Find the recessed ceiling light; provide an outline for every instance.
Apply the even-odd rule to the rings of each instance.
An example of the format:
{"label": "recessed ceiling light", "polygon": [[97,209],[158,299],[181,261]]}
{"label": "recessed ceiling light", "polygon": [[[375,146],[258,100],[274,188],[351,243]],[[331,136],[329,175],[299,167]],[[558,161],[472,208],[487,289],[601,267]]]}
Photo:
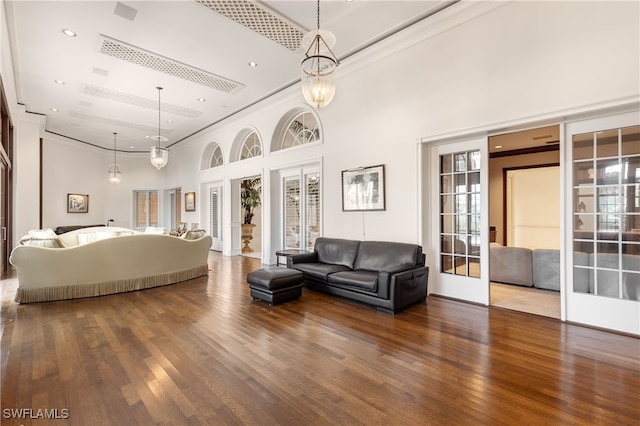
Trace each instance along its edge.
{"label": "recessed ceiling light", "polygon": [[134,149],[134,146],[130,146],[130,149]]}
{"label": "recessed ceiling light", "polygon": [[167,120],[167,123],[173,123],[173,120]]}
{"label": "recessed ceiling light", "polygon": [[197,98],[198,102],[206,102],[206,99],[202,98],[198,98],[198,100]]}
{"label": "recessed ceiling light", "polygon": [[64,28],[64,29],[61,30],[63,34],[64,34],[70,37],[76,37],[77,35],[78,34],[74,31],[73,30]]}
{"label": "recessed ceiling light", "polygon": [[501,145],[496,145],[495,147],[496,149],[500,149],[504,147]]}
{"label": "recessed ceiling light", "polygon": [[65,85],[65,82],[61,80],[54,80],[55,83],[63,85],[64,83]]}
{"label": "recessed ceiling light", "polygon": [[256,62],[252,61],[250,63],[249,61],[249,66],[252,67],[256,67],[259,65]]}
{"label": "recessed ceiling light", "polygon": [[56,108],[50,108],[50,110],[54,112],[58,112],[59,110]]}

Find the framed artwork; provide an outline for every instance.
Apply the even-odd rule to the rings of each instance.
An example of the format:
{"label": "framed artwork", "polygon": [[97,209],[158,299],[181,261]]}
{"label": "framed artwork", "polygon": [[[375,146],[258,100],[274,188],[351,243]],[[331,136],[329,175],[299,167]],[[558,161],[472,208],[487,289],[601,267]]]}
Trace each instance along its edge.
{"label": "framed artwork", "polygon": [[376,211],[385,210],[385,196],[384,165],[375,165],[377,166],[366,167],[342,171],[342,211]]}
{"label": "framed artwork", "polygon": [[185,195],[185,211],[195,211],[196,209],[196,196],[195,192],[187,192]]}
{"label": "framed artwork", "polygon": [[67,213],[88,213],[89,203],[89,195],[81,194],[73,194],[69,193],[67,196]]}

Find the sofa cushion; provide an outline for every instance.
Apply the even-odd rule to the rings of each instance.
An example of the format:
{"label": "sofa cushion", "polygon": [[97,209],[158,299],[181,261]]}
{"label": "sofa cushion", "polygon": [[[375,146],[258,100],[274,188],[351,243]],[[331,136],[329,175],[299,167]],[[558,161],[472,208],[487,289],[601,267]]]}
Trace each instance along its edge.
{"label": "sofa cushion", "polygon": [[33,238],[29,236],[25,236],[19,241],[20,245],[37,246],[41,247],[54,248],[61,248],[65,246],[62,243],[57,237],[53,238]]}
{"label": "sofa cushion", "polygon": [[494,246],[490,246],[490,281],[512,284],[531,287],[533,283],[532,250],[527,248]]}
{"label": "sofa cushion", "polygon": [[300,271],[310,278],[323,282],[327,282],[329,274],[330,275],[338,272],[347,271],[351,269],[343,265],[338,265],[318,263],[294,263],[292,268]]}
{"label": "sofa cushion", "polygon": [[149,226],[147,228],[146,226],[144,233],[147,234],[159,234],[164,235],[162,234],[167,234],[167,231],[165,227]]}
{"label": "sofa cushion", "polygon": [[362,241],[358,250],[358,254],[354,266],[354,270],[379,271],[383,271],[396,268],[401,265],[414,266],[421,262],[422,252],[421,247],[417,245],[411,244],[392,242],[368,241]]}
{"label": "sofa cushion", "polygon": [[340,285],[364,289],[375,292],[377,290],[378,278],[378,273],[373,271],[357,270],[359,271],[347,271],[332,273],[328,278],[328,283],[333,284]]}
{"label": "sofa cushion", "polygon": [[77,234],[78,244],[79,245],[83,245],[91,243],[97,241],[96,234],[97,233],[91,232],[87,232],[85,233],[81,233]]}
{"label": "sofa cushion", "polygon": [[205,236],[206,232],[205,230],[189,230],[184,233],[180,238],[182,238],[188,240],[195,240],[201,238]]}
{"label": "sofa cushion", "polygon": [[330,238],[321,237],[316,239],[314,249],[318,255],[318,262],[326,264],[342,265],[352,269],[357,255],[360,242],[353,240]]}
{"label": "sofa cushion", "polygon": [[540,249],[535,249],[532,254],[533,268],[533,285],[537,288],[558,291],[560,291],[560,278],[561,274],[560,265],[560,250]]}
{"label": "sofa cushion", "polygon": [[57,235],[52,229],[48,228],[47,229],[31,230],[28,233],[29,236],[36,239],[52,239],[57,238]]}

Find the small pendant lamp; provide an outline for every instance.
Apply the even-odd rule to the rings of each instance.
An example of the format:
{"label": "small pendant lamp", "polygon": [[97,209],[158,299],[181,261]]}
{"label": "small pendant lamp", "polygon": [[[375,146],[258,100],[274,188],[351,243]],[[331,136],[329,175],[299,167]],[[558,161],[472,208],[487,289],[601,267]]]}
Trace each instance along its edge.
{"label": "small pendant lamp", "polygon": [[113,151],[114,159],[113,163],[108,170],[109,180],[110,184],[119,184],[121,181],[121,172],[117,163],[116,162],[116,137],[117,133],[114,132],[114,146]]}
{"label": "small pendant lamp", "polygon": [[161,147],[160,142],[164,142],[168,141],[168,138],[161,136],[161,125],[160,127],[161,120],[160,115],[161,111],[161,107],[160,94],[163,87],[155,87],[158,91],[158,134],[150,137],[152,140],[156,140],[157,144],[151,148],[150,155],[150,160],[153,166],[159,170],[167,164],[169,151],[167,148]]}

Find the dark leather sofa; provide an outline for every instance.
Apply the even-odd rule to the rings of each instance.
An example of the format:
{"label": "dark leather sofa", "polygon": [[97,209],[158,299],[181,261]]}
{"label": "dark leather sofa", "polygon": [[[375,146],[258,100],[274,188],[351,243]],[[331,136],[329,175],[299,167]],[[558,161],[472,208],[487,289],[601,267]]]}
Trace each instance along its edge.
{"label": "dark leather sofa", "polygon": [[302,271],[305,287],[316,291],[347,298],[375,306],[380,310],[391,313],[397,312],[412,304],[425,301],[427,294],[428,267],[425,266],[425,256],[420,245],[392,242],[370,241],[362,241],[321,237],[316,240],[313,252],[297,254],[287,258],[287,267]]}

